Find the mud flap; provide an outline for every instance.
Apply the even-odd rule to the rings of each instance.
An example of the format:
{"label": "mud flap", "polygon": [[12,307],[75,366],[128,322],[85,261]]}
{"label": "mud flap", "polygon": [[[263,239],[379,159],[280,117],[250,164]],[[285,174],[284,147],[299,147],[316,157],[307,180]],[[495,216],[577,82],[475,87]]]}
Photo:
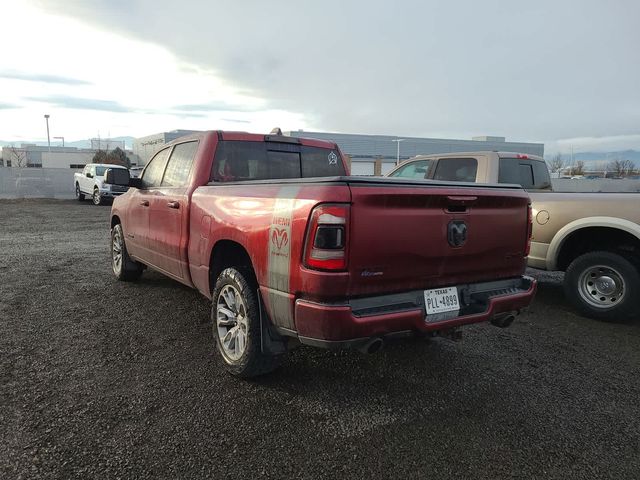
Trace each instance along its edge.
{"label": "mud flap", "polygon": [[270,320],[266,314],[260,290],[258,288],[257,292],[260,316],[261,342],[261,353],[269,355],[280,355],[286,353],[287,351],[285,339],[279,334],[271,324]]}

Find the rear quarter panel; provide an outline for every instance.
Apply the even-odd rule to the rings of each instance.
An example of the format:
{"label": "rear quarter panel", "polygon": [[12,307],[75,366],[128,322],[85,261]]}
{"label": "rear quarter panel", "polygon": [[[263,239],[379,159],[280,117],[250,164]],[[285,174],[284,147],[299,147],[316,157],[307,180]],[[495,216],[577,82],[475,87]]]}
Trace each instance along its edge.
{"label": "rear quarter panel", "polygon": [[[293,329],[293,301],[297,292],[323,288],[311,282],[303,274],[306,269],[302,267],[303,245],[309,215],[314,206],[323,202],[350,203],[350,193],[347,184],[333,184],[322,185],[268,184],[243,185],[223,184],[198,188],[192,198],[189,254],[192,280],[200,292],[210,298],[213,286],[209,281],[209,268],[212,252],[217,243],[224,240],[230,240],[242,246],[250,257],[267,309],[280,326]],[[332,289],[344,291],[347,274],[325,274],[309,271],[312,277],[332,279]]]}

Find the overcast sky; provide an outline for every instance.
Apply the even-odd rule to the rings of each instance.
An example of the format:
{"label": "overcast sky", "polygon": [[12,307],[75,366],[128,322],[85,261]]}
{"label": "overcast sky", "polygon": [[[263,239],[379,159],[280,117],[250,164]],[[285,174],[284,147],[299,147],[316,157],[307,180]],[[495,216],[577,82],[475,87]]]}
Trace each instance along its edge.
{"label": "overcast sky", "polygon": [[356,133],[463,138],[479,135],[505,135],[509,140],[545,142],[547,153],[559,150],[640,149],[640,4],[637,0],[475,1],[269,1],[58,0],[22,2],[1,0],[3,39],[0,67],[0,140],[47,139],[43,114],[50,114],[52,136],[79,139],[97,136],[142,135],[179,128],[267,131],[274,127]]}

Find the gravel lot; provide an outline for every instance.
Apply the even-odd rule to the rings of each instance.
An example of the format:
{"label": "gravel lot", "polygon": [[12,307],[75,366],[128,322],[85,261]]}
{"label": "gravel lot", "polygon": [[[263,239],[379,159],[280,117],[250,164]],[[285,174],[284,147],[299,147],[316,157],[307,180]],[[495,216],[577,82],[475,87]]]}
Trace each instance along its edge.
{"label": "gravel lot", "polygon": [[540,288],[535,304],[506,331],[486,325],[466,328],[461,343],[440,339],[392,345],[374,356],[300,348],[277,373],[254,381],[241,381],[226,375],[215,358],[208,321],[208,302],[197,293],[150,271],[136,284],[117,283],[110,272],[108,249],[108,207],[53,201],[0,201],[0,478],[428,478],[640,478],[640,323],[607,324],[579,317],[564,302],[558,275],[538,274]]}

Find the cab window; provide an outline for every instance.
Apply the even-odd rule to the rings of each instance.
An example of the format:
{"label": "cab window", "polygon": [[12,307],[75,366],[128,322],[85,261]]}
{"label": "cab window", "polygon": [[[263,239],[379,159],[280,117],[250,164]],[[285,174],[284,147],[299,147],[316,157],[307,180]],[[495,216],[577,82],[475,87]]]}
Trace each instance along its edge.
{"label": "cab window", "polygon": [[198,145],[198,141],[192,141],[178,144],[174,147],[168,162],[162,181],[162,186],[173,187],[179,187],[186,186],[189,178],[195,155]]}
{"label": "cab window", "polygon": [[436,180],[451,181],[474,182],[476,181],[478,163],[476,158],[442,158],[438,160],[433,179]]}
{"label": "cab window", "polygon": [[499,183],[507,183],[520,185],[526,189],[547,189],[551,188],[550,176],[546,164],[542,161],[531,159],[509,158],[500,158],[499,163]]}
{"label": "cab window", "polygon": [[433,161],[429,160],[420,160],[418,161],[414,161],[406,164],[391,174],[390,177],[406,178],[417,179],[426,179]]}
{"label": "cab window", "polygon": [[143,188],[148,188],[160,186],[166,163],[171,148],[165,148],[157,153],[150,161],[143,172],[141,178]]}

